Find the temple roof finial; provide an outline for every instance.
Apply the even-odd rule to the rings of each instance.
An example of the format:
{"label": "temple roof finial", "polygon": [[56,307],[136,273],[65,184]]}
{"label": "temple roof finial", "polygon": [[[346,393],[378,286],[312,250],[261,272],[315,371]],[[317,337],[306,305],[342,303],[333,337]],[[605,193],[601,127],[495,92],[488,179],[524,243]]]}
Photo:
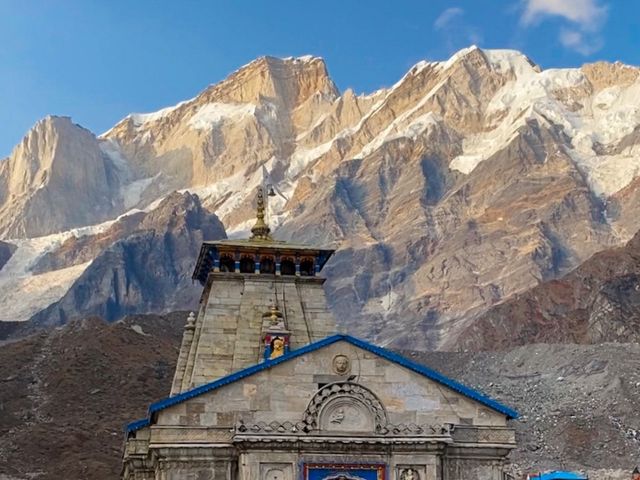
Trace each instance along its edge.
{"label": "temple roof finial", "polygon": [[252,233],[251,240],[272,240],[269,226],[265,222],[265,207],[263,190],[262,186],[259,186],[256,197],[257,201],[256,216],[257,220],[251,230]]}

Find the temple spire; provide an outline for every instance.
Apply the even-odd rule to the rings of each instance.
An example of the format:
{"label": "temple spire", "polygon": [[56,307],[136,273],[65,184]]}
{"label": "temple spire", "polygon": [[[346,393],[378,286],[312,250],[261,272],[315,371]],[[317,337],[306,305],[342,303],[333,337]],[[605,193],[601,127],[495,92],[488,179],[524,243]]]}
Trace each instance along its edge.
{"label": "temple spire", "polygon": [[252,233],[251,240],[272,240],[269,226],[265,222],[265,207],[263,189],[260,185],[257,192],[256,222],[251,230]]}

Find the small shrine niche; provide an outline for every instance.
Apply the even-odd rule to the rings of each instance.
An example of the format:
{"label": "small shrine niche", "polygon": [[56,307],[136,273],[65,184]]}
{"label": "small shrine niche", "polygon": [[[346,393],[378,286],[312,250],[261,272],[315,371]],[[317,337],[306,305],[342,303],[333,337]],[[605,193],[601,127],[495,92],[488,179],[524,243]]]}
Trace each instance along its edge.
{"label": "small shrine niche", "polygon": [[287,329],[284,317],[278,308],[274,303],[269,310],[262,315],[264,336],[264,360],[271,360],[284,355],[289,352],[290,344],[290,333]]}

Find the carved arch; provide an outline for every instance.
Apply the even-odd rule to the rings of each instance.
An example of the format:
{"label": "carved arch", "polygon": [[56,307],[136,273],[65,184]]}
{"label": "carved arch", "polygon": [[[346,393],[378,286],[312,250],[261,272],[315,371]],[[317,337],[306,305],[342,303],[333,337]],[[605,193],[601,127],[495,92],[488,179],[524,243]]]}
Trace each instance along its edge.
{"label": "carved arch", "polygon": [[[351,382],[334,382],[319,389],[309,403],[303,415],[304,431],[308,432],[320,430],[326,428],[327,416],[336,414],[342,406],[348,406],[357,411],[368,414],[368,423],[372,431],[377,433],[381,432],[388,423],[386,411],[383,405],[373,392],[359,384]],[[340,412],[335,420],[329,418],[330,423],[339,420]]]}

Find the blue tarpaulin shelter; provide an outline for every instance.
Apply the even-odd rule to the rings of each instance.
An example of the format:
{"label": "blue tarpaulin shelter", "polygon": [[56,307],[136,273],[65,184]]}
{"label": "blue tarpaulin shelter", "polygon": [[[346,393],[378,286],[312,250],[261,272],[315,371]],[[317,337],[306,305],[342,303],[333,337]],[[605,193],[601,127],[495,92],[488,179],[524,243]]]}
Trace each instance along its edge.
{"label": "blue tarpaulin shelter", "polygon": [[535,476],[529,477],[533,480],[588,480],[588,477],[577,473],[565,471],[553,471],[549,472]]}

